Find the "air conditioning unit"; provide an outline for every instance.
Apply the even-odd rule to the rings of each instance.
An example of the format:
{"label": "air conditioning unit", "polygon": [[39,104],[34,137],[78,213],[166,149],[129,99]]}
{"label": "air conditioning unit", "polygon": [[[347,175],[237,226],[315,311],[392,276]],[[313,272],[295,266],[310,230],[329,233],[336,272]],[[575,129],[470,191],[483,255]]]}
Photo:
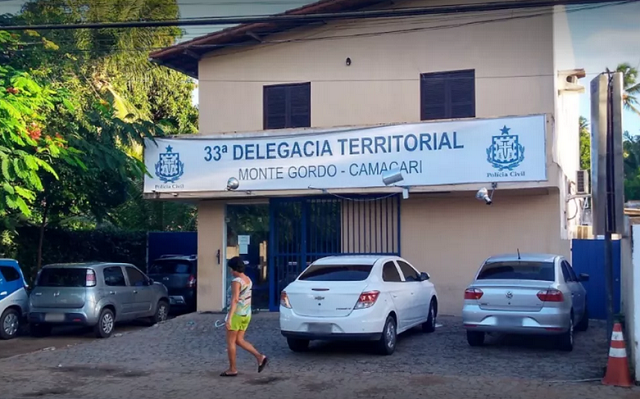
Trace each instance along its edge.
{"label": "air conditioning unit", "polygon": [[576,178],[577,194],[579,195],[590,194],[590,190],[589,171],[587,170],[578,170]]}

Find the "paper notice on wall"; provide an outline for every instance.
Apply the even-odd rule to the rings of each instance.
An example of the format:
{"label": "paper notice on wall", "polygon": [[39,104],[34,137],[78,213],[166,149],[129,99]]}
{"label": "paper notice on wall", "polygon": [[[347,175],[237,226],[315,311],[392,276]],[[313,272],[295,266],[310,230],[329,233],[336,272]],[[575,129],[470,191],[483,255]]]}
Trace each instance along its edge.
{"label": "paper notice on wall", "polygon": [[241,245],[250,245],[250,235],[238,235],[238,244]]}
{"label": "paper notice on wall", "polygon": [[240,244],[239,247],[239,253],[240,255],[244,255],[248,254],[248,245],[244,244]]}

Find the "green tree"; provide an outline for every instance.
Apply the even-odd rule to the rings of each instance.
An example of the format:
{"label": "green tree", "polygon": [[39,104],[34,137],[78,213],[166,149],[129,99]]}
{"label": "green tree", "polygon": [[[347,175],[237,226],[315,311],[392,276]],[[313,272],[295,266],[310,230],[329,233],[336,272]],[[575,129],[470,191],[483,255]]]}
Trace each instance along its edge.
{"label": "green tree", "polygon": [[638,80],[638,72],[637,68],[633,67],[628,63],[622,63],[617,66],[616,71],[623,73],[623,83],[624,89],[623,100],[625,109],[630,110],[640,116],[640,110],[638,107],[638,95],[640,95],[640,83]]}
{"label": "green tree", "polygon": [[[162,134],[158,126],[173,134],[194,132],[197,121],[197,110],[191,103],[191,93],[195,87],[194,81],[184,75],[150,63],[147,58],[148,50],[171,45],[182,32],[178,29],[169,27],[148,29],[108,29],[46,32],[46,39],[32,32],[24,41],[45,41],[48,45],[45,51],[28,50],[18,53],[14,61],[29,65],[38,70],[40,75],[71,91],[79,104],[76,112],[56,116],[54,123],[62,129],[72,130],[76,133],[77,145],[86,156],[87,173],[78,173],[75,167],[61,165],[65,179],[47,181],[35,220],[43,228],[48,224],[72,227],[92,227],[110,225],[142,229],[156,225],[165,226],[173,223],[156,223],[150,205],[141,199],[143,169],[141,138],[149,134]],[[174,19],[178,17],[178,8],[175,0],[151,0],[117,1],[90,0],[75,2],[64,2],[45,0],[27,2],[15,20],[25,24],[140,20],[145,19]],[[186,219],[194,208],[179,204],[176,208],[184,213],[176,219]],[[129,223],[128,219],[139,221],[143,214],[151,215],[146,223]]]}
{"label": "green tree", "polygon": [[640,200],[640,136],[634,136],[625,131],[623,145],[624,169],[624,182],[625,200]]}
{"label": "green tree", "polygon": [[591,170],[591,149],[590,134],[589,123],[586,118],[581,116],[579,120],[579,136],[580,158],[580,169],[587,170]]}
{"label": "green tree", "polygon": [[[37,196],[43,189],[43,175],[46,179],[57,180],[58,175],[52,165],[57,159],[79,169],[84,167],[77,157],[79,153],[73,146],[69,147],[65,138],[50,125],[47,115],[57,112],[64,112],[63,107],[72,108],[64,93],[39,84],[28,72],[9,65],[0,65],[0,164],[1,168],[0,181],[0,215],[6,227],[10,227],[11,221],[32,216],[32,207]],[[0,31],[0,58],[4,60],[10,57],[11,49],[17,45],[17,38],[5,31]]]}

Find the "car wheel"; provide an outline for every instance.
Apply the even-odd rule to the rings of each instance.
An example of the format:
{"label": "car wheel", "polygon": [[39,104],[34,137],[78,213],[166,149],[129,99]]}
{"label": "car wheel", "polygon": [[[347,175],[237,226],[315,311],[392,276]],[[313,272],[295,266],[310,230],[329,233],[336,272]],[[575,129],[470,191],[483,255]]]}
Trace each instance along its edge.
{"label": "car wheel", "polygon": [[99,318],[98,323],[94,328],[95,333],[97,338],[109,338],[113,333],[115,326],[115,320],[114,313],[109,309],[103,309],[100,314]]}
{"label": "car wheel", "polygon": [[310,341],[301,339],[287,338],[287,343],[290,349],[294,352],[303,352],[308,350]]}
{"label": "car wheel", "polygon": [[431,333],[435,331],[436,329],[436,320],[435,305],[433,299],[430,304],[429,310],[429,314],[428,318],[426,322],[422,324],[422,330],[427,333]]}
{"label": "car wheel", "polygon": [[576,331],[580,331],[583,332],[588,330],[589,326],[589,314],[588,309],[585,304],[585,310],[582,318],[578,324],[575,328]]}
{"label": "car wheel", "polygon": [[20,327],[20,316],[18,312],[14,309],[6,309],[0,317],[0,338],[6,340],[11,339],[16,337],[19,331]]}
{"label": "car wheel", "polygon": [[31,336],[36,337],[45,337],[50,335],[52,330],[52,326],[51,325],[43,324],[30,324],[29,328],[30,334]]}
{"label": "car wheel", "polygon": [[467,331],[467,340],[469,345],[473,347],[481,346],[484,344],[485,338],[485,334],[484,332],[472,331]]}
{"label": "car wheel", "polygon": [[379,352],[383,355],[391,355],[395,351],[397,338],[397,329],[395,320],[392,316],[388,316],[384,326],[380,340],[378,346]]}
{"label": "car wheel", "polygon": [[159,301],[157,306],[155,315],[151,318],[151,324],[153,325],[164,322],[168,319],[169,309],[169,305],[166,301],[162,300],[160,301]]}
{"label": "car wheel", "polygon": [[573,350],[574,342],[574,322],[573,315],[571,315],[569,329],[559,337],[559,343],[558,345],[561,350],[569,352]]}

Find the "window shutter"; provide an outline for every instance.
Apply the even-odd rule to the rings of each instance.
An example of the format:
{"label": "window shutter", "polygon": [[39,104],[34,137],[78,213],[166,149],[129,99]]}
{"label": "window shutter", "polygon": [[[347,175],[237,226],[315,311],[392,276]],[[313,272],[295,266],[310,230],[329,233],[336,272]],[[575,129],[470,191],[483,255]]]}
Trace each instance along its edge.
{"label": "window shutter", "polygon": [[423,76],[421,80],[421,99],[422,103],[421,118],[423,120],[441,119],[446,118],[446,82],[445,78],[434,74],[431,76]]}
{"label": "window shutter", "polygon": [[289,103],[290,105],[290,119],[287,127],[295,128],[300,127],[310,127],[311,122],[310,113],[310,83],[297,85],[289,87],[290,99]]}
{"label": "window shutter", "polygon": [[475,71],[463,71],[452,75],[449,81],[450,103],[450,118],[462,118],[475,117]]}
{"label": "window shutter", "polygon": [[428,120],[449,119],[475,117],[475,70],[464,70],[462,71],[457,71],[438,73],[429,73],[421,75],[421,120]]}
{"label": "window shutter", "polygon": [[310,116],[311,112],[310,101],[310,83],[302,84],[264,86],[264,129],[276,129],[302,127],[310,127]]}
{"label": "window shutter", "polygon": [[264,88],[264,129],[278,129],[285,128],[287,123],[286,104],[287,92],[286,87],[280,86],[270,86]]}

